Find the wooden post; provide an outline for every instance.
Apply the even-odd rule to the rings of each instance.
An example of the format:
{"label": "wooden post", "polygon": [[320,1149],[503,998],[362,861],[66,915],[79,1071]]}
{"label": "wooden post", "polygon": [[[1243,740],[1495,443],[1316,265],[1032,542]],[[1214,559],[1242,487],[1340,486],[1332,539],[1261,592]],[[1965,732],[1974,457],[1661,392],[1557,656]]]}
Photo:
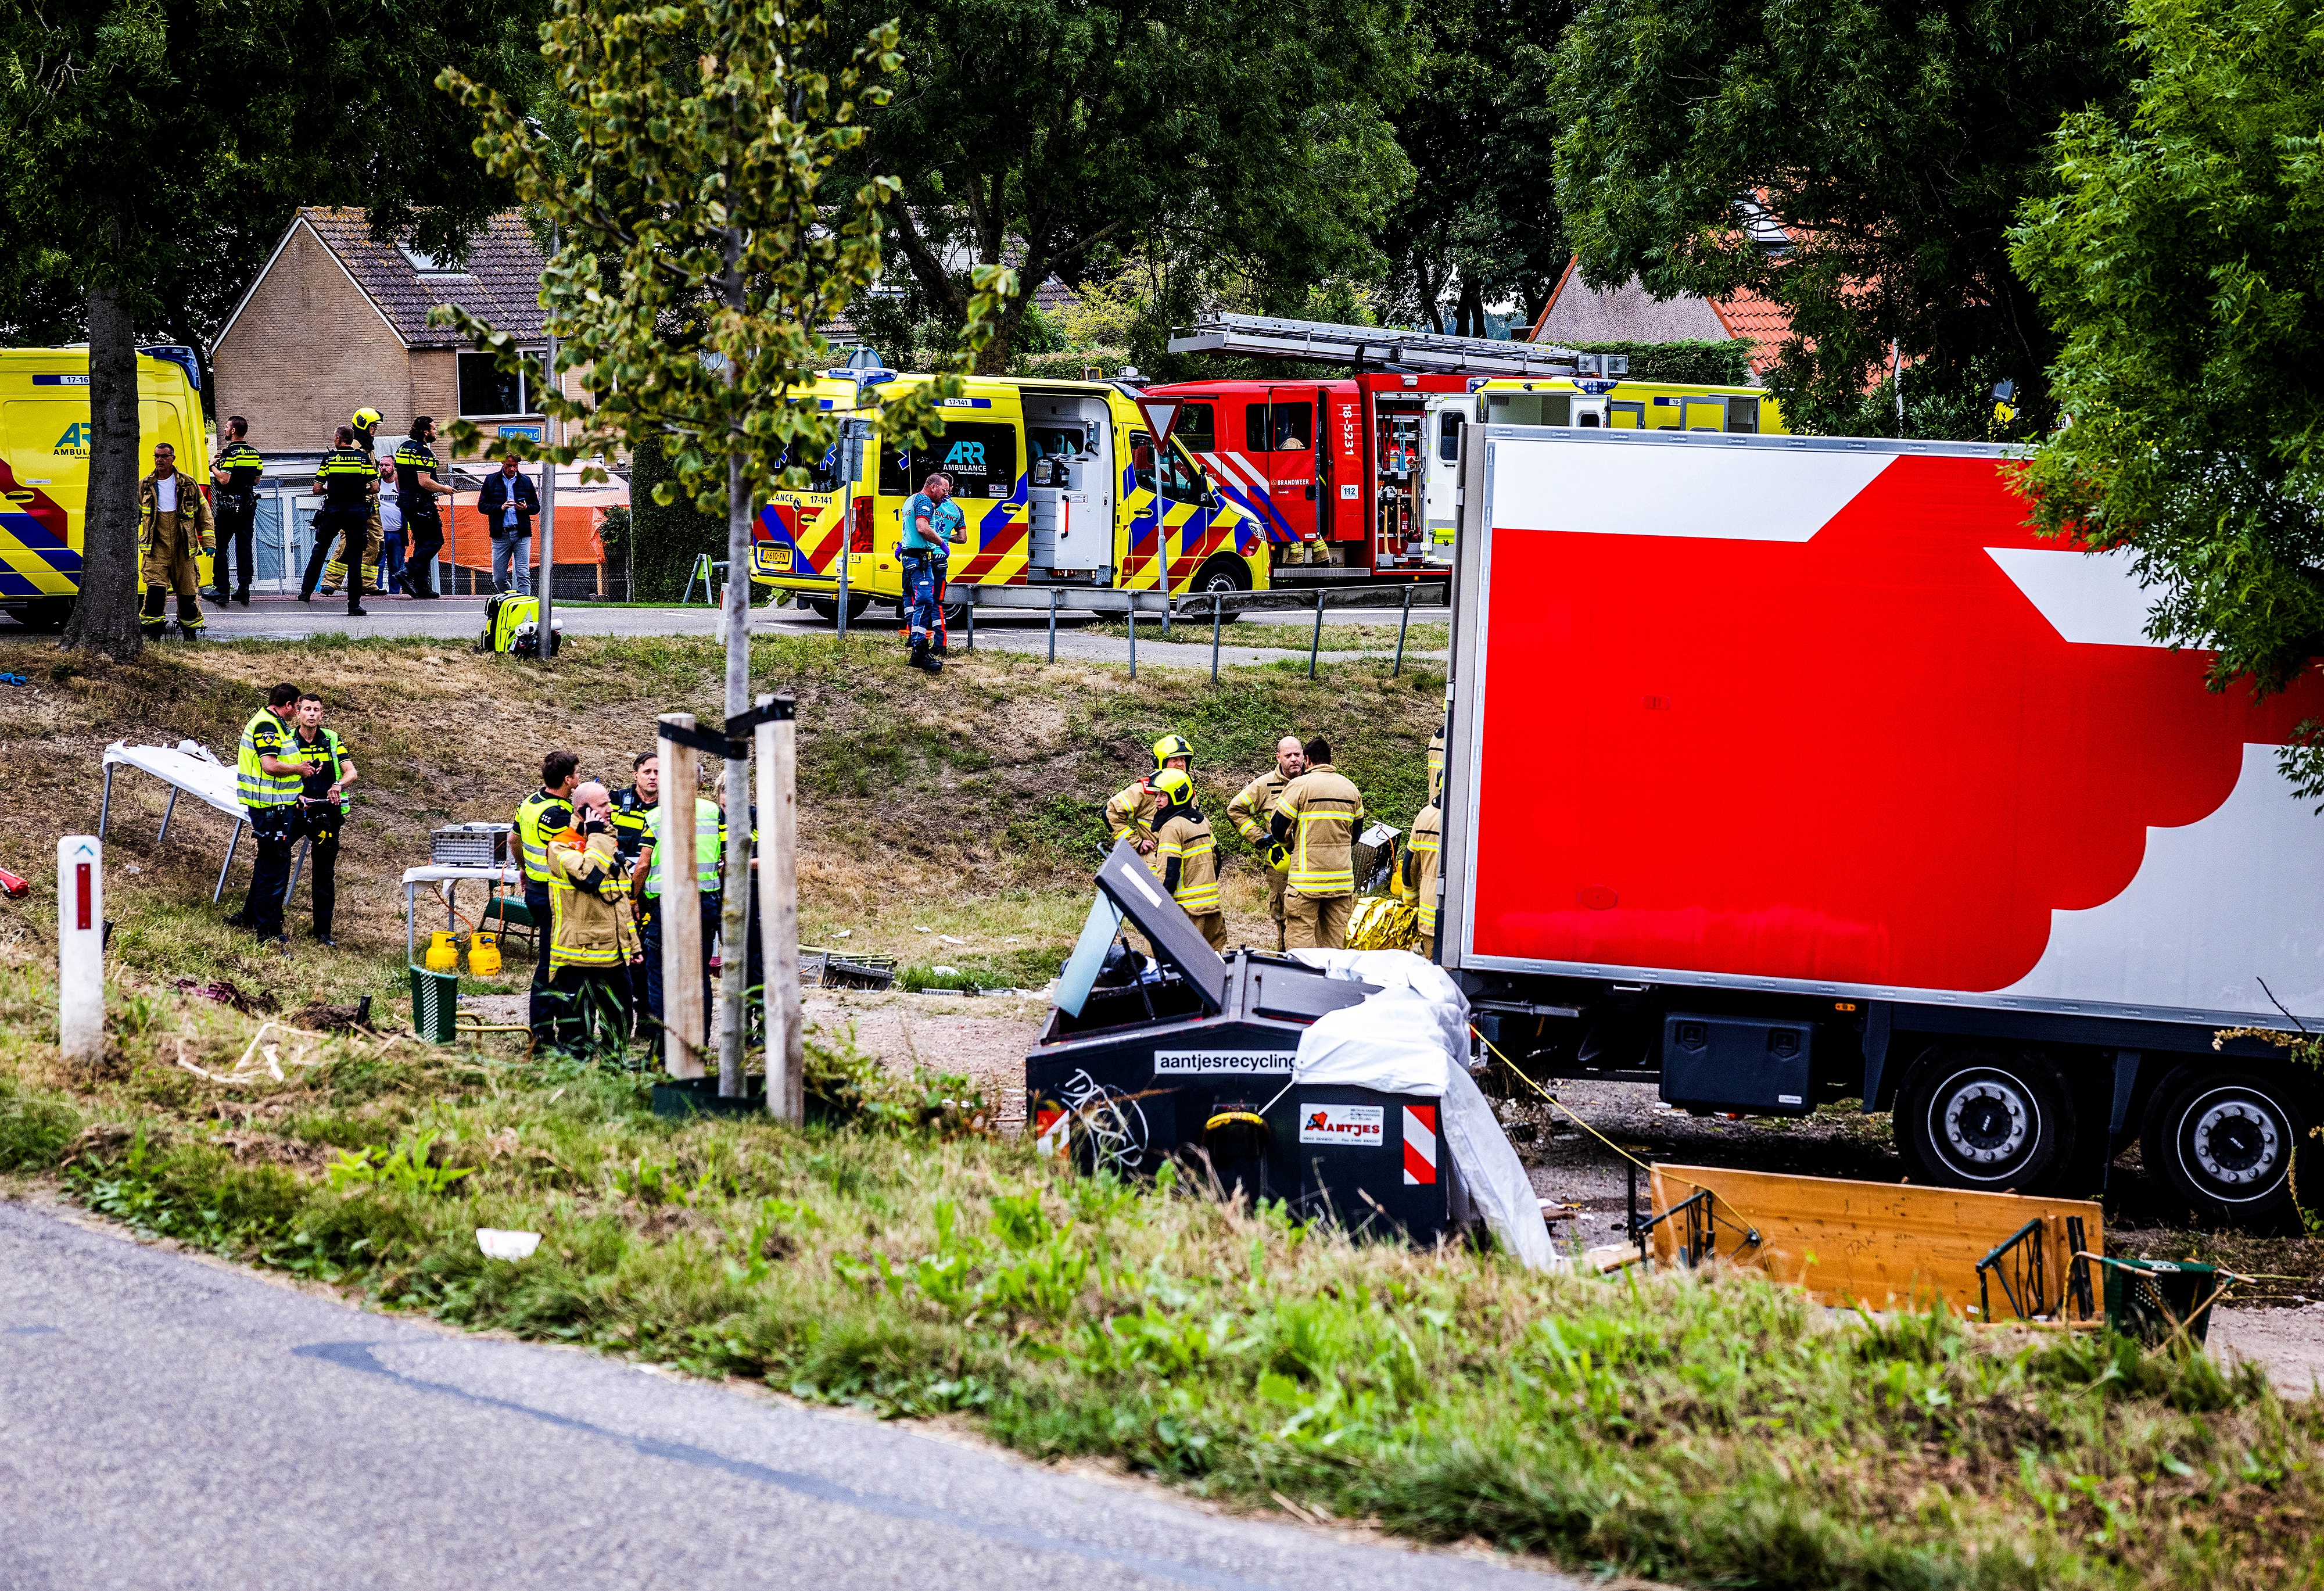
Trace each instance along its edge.
{"label": "wooden post", "polygon": [[[696,1078],[706,1075],[702,1055],[706,1035],[703,994],[704,955],[696,854],[696,800],[699,791],[693,750],[665,736],[657,743],[660,769],[656,838],[663,884],[657,911],[660,913],[665,1068],[673,1078]],[[663,714],[660,722],[690,730],[696,726],[691,713]]]}
{"label": "wooden post", "polygon": [[760,708],[774,707],[779,715],[755,726],[760,819],[760,912],[765,966],[764,1000],[767,1042],[767,1111],[777,1119],[798,1124],[804,1121],[802,992],[799,973],[796,854],[796,741],[794,700],[788,695],[760,697]]}

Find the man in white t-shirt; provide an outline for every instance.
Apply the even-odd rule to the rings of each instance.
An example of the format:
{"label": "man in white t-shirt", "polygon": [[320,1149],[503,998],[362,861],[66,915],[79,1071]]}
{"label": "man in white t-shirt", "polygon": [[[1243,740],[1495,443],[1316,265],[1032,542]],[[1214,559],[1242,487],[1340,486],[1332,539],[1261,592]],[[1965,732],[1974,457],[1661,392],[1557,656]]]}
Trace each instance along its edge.
{"label": "man in white t-shirt", "polygon": [[400,592],[405,564],[402,513],[396,497],[396,467],[391,459],[379,462],[382,486],[378,507],[381,520],[383,541],[378,576],[383,593]]}

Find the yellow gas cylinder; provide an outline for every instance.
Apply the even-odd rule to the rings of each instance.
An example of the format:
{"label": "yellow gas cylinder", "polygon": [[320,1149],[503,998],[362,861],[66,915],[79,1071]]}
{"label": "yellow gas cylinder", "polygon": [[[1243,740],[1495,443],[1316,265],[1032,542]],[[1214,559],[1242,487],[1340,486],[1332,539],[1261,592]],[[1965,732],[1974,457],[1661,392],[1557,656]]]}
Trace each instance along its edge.
{"label": "yellow gas cylinder", "polygon": [[448,930],[437,930],[431,934],[429,944],[424,957],[424,965],[427,970],[443,972],[457,971],[458,953],[454,933]]}
{"label": "yellow gas cylinder", "polygon": [[497,935],[479,931],[472,937],[468,953],[468,969],[471,976],[486,977],[497,976],[502,968],[502,956],[497,945]]}

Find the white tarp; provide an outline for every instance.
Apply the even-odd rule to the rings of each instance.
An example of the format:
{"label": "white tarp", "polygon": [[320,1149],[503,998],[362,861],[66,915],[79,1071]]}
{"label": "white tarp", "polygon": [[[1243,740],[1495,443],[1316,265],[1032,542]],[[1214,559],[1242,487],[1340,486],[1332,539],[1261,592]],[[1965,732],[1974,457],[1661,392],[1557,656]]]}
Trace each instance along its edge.
{"label": "white tarp", "polygon": [[131,745],[124,740],[106,746],[102,758],[103,764],[124,764],[146,772],[240,821],[247,816],[239,799],[236,769],[223,763],[206,747],[187,738],[173,747]]}
{"label": "white tarp", "polygon": [[1298,950],[1293,956],[1331,976],[1380,985],[1379,993],[1319,1018],[1301,1038],[1290,1086],[1334,1084],[1441,1098],[1443,1134],[1468,1192],[1492,1231],[1527,1267],[1562,1268],[1526,1171],[1466,1067],[1468,1013],[1465,999],[1444,970],[1408,951]]}

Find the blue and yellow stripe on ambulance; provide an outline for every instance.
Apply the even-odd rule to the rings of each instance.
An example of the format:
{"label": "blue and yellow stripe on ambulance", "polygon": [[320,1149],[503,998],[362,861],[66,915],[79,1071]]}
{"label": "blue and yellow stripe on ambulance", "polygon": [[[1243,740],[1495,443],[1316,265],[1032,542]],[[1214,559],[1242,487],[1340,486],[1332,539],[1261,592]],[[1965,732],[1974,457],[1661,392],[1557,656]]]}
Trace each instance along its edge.
{"label": "blue and yellow stripe on ambulance", "polygon": [[753,552],[754,572],[761,577],[836,581],[835,558],[844,539],[846,518],[846,499],[836,495],[785,494],[761,509]]}
{"label": "blue and yellow stripe on ambulance", "polygon": [[1029,473],[1019,473],[1009,498],[988,501],[977,521],[975,551],[947,573],[949,583],[1025,584],[1029,562]]}
{"label": "blue and yellow stripe on ambulance", "polygon": [[1165,529],[1175,539],[1178,550],[1171,563],[1170,585],[1173,590],[1185,590],[1204,564],[1215,555],[1231,548],[1237,556],[1248,559],[1263,540],[1250,514],[1227,503],[1213,511],[1200,504],[1173,504]]}
{"label": "blue and yellow stripe on ambulance", "polygon": [[1163,575],[1162,518],[1157,490],[1139,483],[1135,468],[1126,464],[1121,472],[1120,500],[1123,506],[1122,548],[1117,587],[1130,590],[1160,588]]}
{"label": "blue and yellow stripe on ambulance", "polygon": [[69,516],[64,505],[39,489],[20,486],[8,465],[0,461],[0,597],[74,596],[79,591],[82,555],[70,545],[68,530]]}

